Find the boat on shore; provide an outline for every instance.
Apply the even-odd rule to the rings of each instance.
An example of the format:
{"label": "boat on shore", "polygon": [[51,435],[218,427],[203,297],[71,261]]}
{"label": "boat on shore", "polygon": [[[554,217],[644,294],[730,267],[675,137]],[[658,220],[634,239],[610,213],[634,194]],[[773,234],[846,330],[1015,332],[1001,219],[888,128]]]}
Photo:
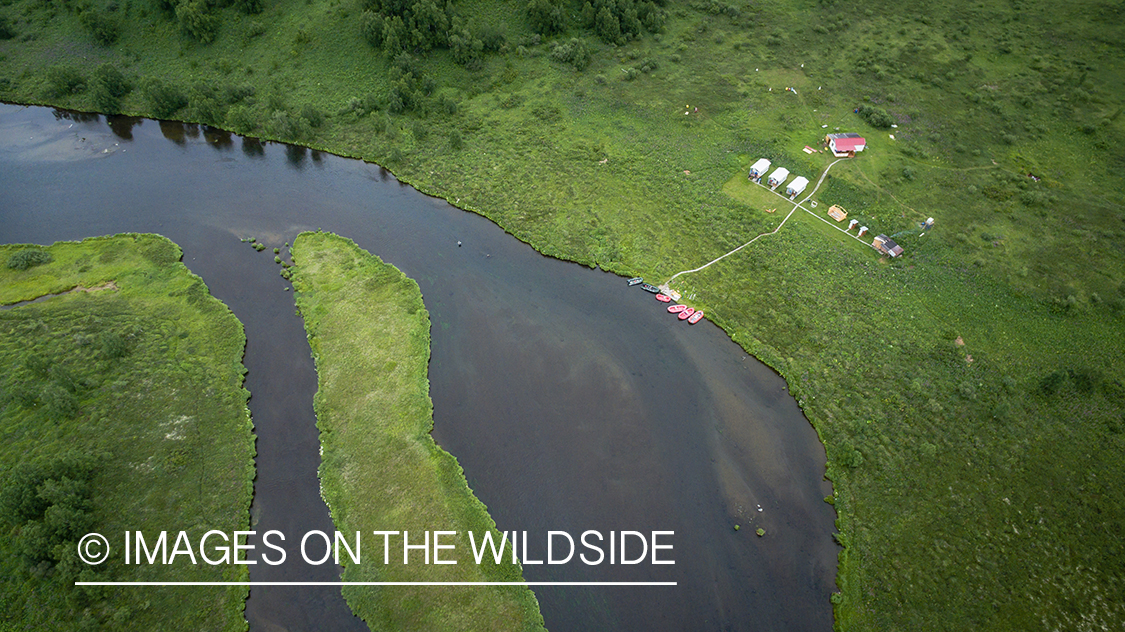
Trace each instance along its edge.
{"label": "boat on shore", "polygon": [[639,284],[643,282],[643,277],[635,277],[627,280],[627,284],[631,287]]}
{"label": "boat on shore", "polygon": [[695,313],[691,315],[688,319],[688,323],[693,325],[700,321],[704,316],[703,311],[695,311]]}
{"label": "boat on shore", "polygon": [[666,295],[665,295],[661,293],[655,296],[656,300],[665,303],[671,302],[672,299]]}
{"label": "boat on shore", "polygon": [[641,288],[651,293],[656,294],[660,292],[659,288],[653,285],[646,283],[642,283]]}
{"label": "boat on shore", "polygon": [[686,320],[692,316],[695,312],[694,308],[688,307],[683,310],[684,311],[679,312],[678,318],[681,320]]}
{"label": "boat on shore", "polygon": [[671,305],[666,309],[670,313],[678,313],[686,309],[686,306],[681,304],[674,304],[676,305]]}

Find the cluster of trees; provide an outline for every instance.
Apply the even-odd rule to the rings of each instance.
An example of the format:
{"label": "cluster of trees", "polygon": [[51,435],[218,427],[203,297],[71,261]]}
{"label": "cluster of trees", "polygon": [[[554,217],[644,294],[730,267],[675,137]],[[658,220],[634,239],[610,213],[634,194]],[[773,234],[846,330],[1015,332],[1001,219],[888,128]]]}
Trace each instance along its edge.
{"label": "cluster of trees", "polygon": [[498,51],[507,43],[503,27],[490,26],[478,27],[456,15],[453,5],[448,1],[443,4],[438,0],[364,0],[361,27],[365,40],[391,57],[408,52],[424,52],[435,49],[449,49],[455,61],[471,69],[479,69],[484,53]]}
{"label": "cluster of trees", "polygon": [[157,0],[158,6],[174,18],[185,32],[194,39],[202,43],[211,43],[217,35],[221,20],[217,13],[218,9],[231,6],[242,13],[249,15],[260,13],[264,7],[264,0]]}
{"label": "cluster of trees", "polygon": [[[665,12],[654,1],[622,0],[592,0],[584,3],[579,14],[579,26],[593,32],[605,42],[619,45],[641,36],[644,30],[656,32],[663,28],[666,18]],[[545,36],[561,33],[568,27],[567,9],[569,2],[554,0],[530,0],[526,10],[528,20],[535,31]]]}
{"label": "cluster of trees", "polygon": [[41,574],[53,572],[65,583],[71,583],[82,573],[91,573],[91,568],[77,560],[77,541],[93,529],[94,519],[90,512],[91,498],[91,481],[97,472],[98,457],[80,452],[70,452],[52,461],[37,460],[23,463],[5,474],[3,488],[0,492],[0,521],[13,530],[15,549],[31,571]]}
{"label": "cluster of trees", "polygon": [[884,109],[879,107],[865,104],[861,106],[858,111],[859,115],[874,127],[882,129],[889,129],[894,122],[894,118]]}

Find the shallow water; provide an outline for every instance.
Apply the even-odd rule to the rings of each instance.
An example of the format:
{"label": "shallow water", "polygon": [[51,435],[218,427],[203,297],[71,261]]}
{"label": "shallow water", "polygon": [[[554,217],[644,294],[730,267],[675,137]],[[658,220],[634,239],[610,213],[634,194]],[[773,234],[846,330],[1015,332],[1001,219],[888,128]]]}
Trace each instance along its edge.
{"label": "shallow water", "polygon": [[[302,230],[320,228],[345,235],[418,281],[432,320],[431,390],[437,442],[459,459],[471,486],[502,529],[528,532],[601,530],[673,531],[675,566],[524,566],[528,581],[677,581],[676,587],[536,587],[548,628],[555,632],[574,630],[831,630],[836,548],[832,540],[834,512],[822,499],[832,491],[823,479],[825,452],[780,378],[706,321],[692,327],[673,318],[652,296],[609,274],[541,256],[487,220],[401,185],[379,166],[176,123],[58,113],[49,109],[0,105],[0,242],[46,242],[119,232],[157,232],[181,245],[185,262],[245,324],[248,340],[245,363],[259,450],[253,515],[256,529],[294,533],[333,529],[315,479],[320,456],[311,399],[317,382],[304,331],[271,253]],[[255,587],[246,607],[252,630],[362,630],[335,588]],[[340,569],[291,563],[250,567],[254,581],[338,581]],[[259,254],[238,238],[252,235],[271,248]],[[544,545],[531,541],[530,557],[541,560]]]}

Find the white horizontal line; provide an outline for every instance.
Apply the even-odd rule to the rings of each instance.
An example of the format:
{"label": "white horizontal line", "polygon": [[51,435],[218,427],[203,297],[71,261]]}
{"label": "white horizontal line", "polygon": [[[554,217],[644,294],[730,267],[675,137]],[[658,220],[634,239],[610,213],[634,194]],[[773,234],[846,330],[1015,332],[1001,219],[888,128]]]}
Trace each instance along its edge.
{"label": "white horizontal line", "polygon": [[91,582],[75,582],[74,586],[274,586],[509,586],[673,586],[677,586],[678,582],[508,582],[343,582],[282,582],[260,581],[236,582],[116,582],[108,581],[102,582],[95,581]]}

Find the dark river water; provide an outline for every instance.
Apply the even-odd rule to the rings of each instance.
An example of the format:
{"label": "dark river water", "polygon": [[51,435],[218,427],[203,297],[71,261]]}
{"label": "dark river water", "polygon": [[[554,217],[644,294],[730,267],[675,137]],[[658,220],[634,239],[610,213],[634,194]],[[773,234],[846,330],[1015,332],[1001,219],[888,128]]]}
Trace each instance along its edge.
{"label": "dark river water", "polygon": [[[244,323],[248,339],[245,359],[258,451],[253,515],[256,529],[297,533],[333,529],[318,485],[319,446],[312,406],[316,377],[305,334],[270,250],[257,253],[238,239],[252,235],[273,249],[309,228],[344,234],[419,282],[432,322],[431,392],[437,442],[458,458],[475,493],[488,507],[499,528],[544,535],[549,531],[672,531],[674,565],[524,566],[528,581],[676,581],[677,587],[535,587],[547,625],[552,632],[600,630],[830,630],[837,549],[832,539],[834,511],[822,499],[832,491],[824,480],[825,452],[780,377],[742,351],[720,329],[705,321],[694,327],[678,321],[648,294],[613,275],[541,256],[485,219],[419,193],[374,165],[175,123],[69,114],[0,104],[0,242],[48,243],[119,232],[156,232],[181,245],[185,262]],[[337,588],[254,587],[245,611],[253,631],[367,629],[348,610]],[[340,568],[304,565],[292,550],[285,565],[250,567],[253,581],[336,581]],[[542,560],[544,544],[532,541],[528,556]]]}

